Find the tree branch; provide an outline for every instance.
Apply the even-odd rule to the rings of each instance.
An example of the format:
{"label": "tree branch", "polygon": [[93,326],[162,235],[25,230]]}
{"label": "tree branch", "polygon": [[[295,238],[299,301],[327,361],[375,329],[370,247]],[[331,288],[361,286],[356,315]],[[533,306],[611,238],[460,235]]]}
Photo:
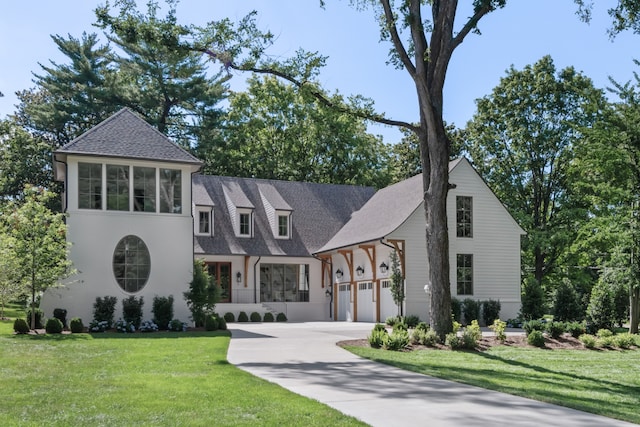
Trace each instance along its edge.
{"label": "tree branch", "polygon": [[416,70],[414,65],[411,61],[403,44],[396,27],[394,15],[390,5],[389,0],[380,0],[382,6],[384,11],[386,24],[394,47],[401,61],[411,76],[415,81]]}
{"label": "tree branch", "polygon": [[490,2],[485,2],[484,6],[476,10],[474,14],[464,26],[461,30],[453,39],[452,47],[454,49],[463,42],[464,38],[476,27],[481,18],[493,10]]}

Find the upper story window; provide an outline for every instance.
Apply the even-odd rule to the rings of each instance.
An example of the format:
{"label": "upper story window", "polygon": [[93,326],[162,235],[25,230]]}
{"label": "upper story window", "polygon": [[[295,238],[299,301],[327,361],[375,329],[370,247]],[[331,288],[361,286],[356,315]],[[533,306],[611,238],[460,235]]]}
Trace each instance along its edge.
{"label": "upper story window", "polygon": [[86,163],[78,163],[78,209],[102,209],[102,164]]}
{"label": "upper story window", "polygon": [[160,169],[160,213],[182,213],[182,199],[181,195],[182,191],[181,180],[181,170],[165,169]]}
{"label": "upper story window", "polygon": [[288,238],[290,233],[289,232],[290,227],[289,226],[289,215],[278,215],[278,237],[281,238]]}
{"label": "upper story window", "polygon": [[213,235],[213,213],[211,207],[197,207],[195,217],[196,222],[195,227],[195,233],[198,235]]}
{"label": "upper story window", "polygon": [[457,254],[456,259],[456,273],[457,291],[457,295],[473,295],[473,254]]}
{"label": "upper story window", "polygon": [[247,237],[252,235],[252,216],[250,212],[239,212],[239,235]]}
{"label": "upper story window", "polygon": [[134,191],[134,211],[145,212],[156,212],[156,169],[152,167],[133,167],[134,177],[133,185]]}
{"label": "upper story window", "polygon": [[107,178],[106,182],[107,190],[107,210],[128,211],[130,210],[129,199],[129,166],[115,165],[106,165],[106,172]]}
{"label": "upper story window", "polygon": [[457,237],[472,237],[472,197],[464,196],[456,196],[456,233]]}

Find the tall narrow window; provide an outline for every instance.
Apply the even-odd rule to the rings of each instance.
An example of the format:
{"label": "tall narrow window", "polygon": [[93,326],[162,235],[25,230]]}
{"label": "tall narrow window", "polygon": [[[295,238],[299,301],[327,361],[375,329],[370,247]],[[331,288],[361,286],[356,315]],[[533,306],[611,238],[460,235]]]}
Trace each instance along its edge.
{"label": "tall narrow window", "polygon": [[165,169],[160,169],[160,212],[165,213],[174,213],[178,214],[182,212],[181,187],[181,170]]}
{"label": "tall narrow window", "polygon": [[134,167],[134,211],[145,212],[156,212],[156,187],[155,168],[145,167]]}
{"label": "tall narrow window", "polygon": [[473,255],[469,254],[457,254],[456,258],[457,264],[456,272],[457,280],[457,295],[473,295]]}
{"label": "tall narrow window", "polygon": [[239,216],[239,235],[244,236],[251,236],[251,214],[249,213],[240,213]]}
{"label": "tall narrow window", "polygon": [[472,197],[462,196],[456,196],[456,229],[457,237],[472,237]]}
{"label": "tall narrow window", "polygon": [[210,212],[208,211],[199,211],[199,234],[210,234],[211,232],[210,216]]}
{"label": "tall narrow window", "polygon": [[130,210],[129,205],[129,166],[111,165],[106,165],[107,183],[107,210],[128,211]]}
{"label": "tall narrow window", "polygon": [[78,163],[78,209],[102,209],[102,164],[84,163]]}
{"label": "tall narrow window", "polygon": [[278,237],[284,238],[288,238],[289,236],[289,216],[287,215],[279,215],[278,218]]}

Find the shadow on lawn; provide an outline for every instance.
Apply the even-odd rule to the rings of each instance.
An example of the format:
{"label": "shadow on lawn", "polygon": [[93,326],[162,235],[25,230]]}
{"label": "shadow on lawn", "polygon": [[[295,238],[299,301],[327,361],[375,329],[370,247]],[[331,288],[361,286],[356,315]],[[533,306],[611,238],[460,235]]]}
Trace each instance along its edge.
{"label": "shadow on lawn", "polygon": [[120,333],[114,332],[92,333],[76,333],[72,334],[68,333],[62,334],[14,334],[8,336],[15,339],[43,341],[79,341],[97,339],[167,339],[190,338],[230,337],[231,333],[227,331],[201,332],[180,332],[158,331],[160,332],[140,333]]}

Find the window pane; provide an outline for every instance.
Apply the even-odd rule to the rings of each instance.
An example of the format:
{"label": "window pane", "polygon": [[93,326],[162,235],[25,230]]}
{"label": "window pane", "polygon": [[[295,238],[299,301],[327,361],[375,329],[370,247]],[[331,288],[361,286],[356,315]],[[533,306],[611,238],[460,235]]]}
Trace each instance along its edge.
{"label": "window pane", "polygon": [[164,169],[160,169],[160,212],[167,213],[181,213],[181,170]]}
{"label": "window pane", "polygon": [[473,295],[473,255],[469,254],[457,254],[456,258],[457,294],[460,295]]}
{"label": "window pane", "polygon": [[134,167],[134,211],[149,212],[155,212],[156,208],[155,193],[156,189],[155,176],[155,168],[141,167]]}
{"label": "window pane", "polygon": [[78,163],[78,209],[102,209],[102,164],[82,163]]}
{"label": "window pane", "polygon": [[113,271],[115,279],[121,288],[127,292],[134,293],[140,291],[146,284],[150,274],[150,256],[146,244],[137,236],[129,235],[121,239],[114,250],[113,261]]}
{"label": "window pane", "polygon": [[464,196],[456,196],[456,233],[457,237],[472,237],[472,198]]}
{"label": "window pane", "polygon": [[241,213],[240,216],[240,227],[239,234],[247,236],[251,234],[250,221],[250,214],[246,213]]}
{"label": "window pane", "polygon": [[107,210],[129,211],[129,166],[107,165],[106,167],[107,181]]}
{"label": "window pane", "polygon": [[199,233],[204,234],[209,234],[210,232],[210,213],[208,212],[201,212],[203,211],[199,212]]}
{"label": "window pane", "polygon": [[309,286],[308,282],[309,270],[308,264],[262,264],[260,270],[261,302],[309,302]]}
{"label": "window pane", "polygon": [[288,216],[283,215],[279,215],[281,216],[278,216],[278,236],[281,237],[287,237],[289,234],[288,220]]}

